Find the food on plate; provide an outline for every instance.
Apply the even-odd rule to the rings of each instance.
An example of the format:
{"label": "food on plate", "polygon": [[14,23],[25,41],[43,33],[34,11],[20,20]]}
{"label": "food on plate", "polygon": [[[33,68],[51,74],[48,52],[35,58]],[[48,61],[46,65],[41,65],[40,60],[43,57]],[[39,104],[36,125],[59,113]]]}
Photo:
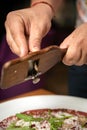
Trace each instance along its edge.
{"label": "food on plate", "polygon": [[69,109],[38,109],[36,110],[31,110],[20,113],[18,113],[14,116],[9,117],[0,122],[0,130],[87,130],[87,113],[85,112],[78,111]]}

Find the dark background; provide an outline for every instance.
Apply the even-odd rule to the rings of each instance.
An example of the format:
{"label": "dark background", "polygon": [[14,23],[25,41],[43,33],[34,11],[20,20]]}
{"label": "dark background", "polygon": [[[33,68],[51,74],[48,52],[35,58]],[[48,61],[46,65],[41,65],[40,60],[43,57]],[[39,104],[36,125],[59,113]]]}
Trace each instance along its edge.
{"label": "dark background", "polygon": [[14,10],[19,9],[26,7],[29,7],[30,1],[31,0],[1,0],[0,3],[0,40],[1,40],[3,35],[5,32],[4,24],[6,17],[7,13],[9,13],[9,12]]}

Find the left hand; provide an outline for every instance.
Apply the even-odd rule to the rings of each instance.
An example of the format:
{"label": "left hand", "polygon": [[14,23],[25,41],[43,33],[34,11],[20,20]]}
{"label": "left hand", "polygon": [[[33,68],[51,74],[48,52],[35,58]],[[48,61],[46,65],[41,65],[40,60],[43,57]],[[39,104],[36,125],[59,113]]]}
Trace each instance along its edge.
{"label": "left hand", "polygon": [[41,45],[41,41],[44,36],[49,32],[51,25],[51,20],[53,16],[53,13],[49,6],[42,4],[37,4],[36,6],[29,8],[18,10],[13,11],[8,13],[5,23],[6,32],[6,36],[7,42],[9,46],[12,51],[12,52],[21,57],[26,56],[31,50],[31,52],[40,50]]}
{"label": "left hand", "polygon": [[84,64],[87,64],[87,23],[85,23],[83,24],[78,27],[66,38],[65,39],[62,43],[61,42],[60,48],[67,48],[67,51],[63,59],[63,63],[70,66],[72,65],[76,65],[80,66]]}

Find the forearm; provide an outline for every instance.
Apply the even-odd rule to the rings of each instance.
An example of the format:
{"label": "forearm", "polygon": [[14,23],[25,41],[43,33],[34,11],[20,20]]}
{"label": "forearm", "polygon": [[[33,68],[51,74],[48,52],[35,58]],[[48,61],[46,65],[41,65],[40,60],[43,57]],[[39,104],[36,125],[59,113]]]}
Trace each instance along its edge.
{"label": "forearm", "polygon": [[31,0],[31,6],[33,3],[42,2],[43,1],[49,3],[51,6],[52,4],[52,6],[54,10],[54,12],[55,14],[57,10],[61,5],[64,0]]}

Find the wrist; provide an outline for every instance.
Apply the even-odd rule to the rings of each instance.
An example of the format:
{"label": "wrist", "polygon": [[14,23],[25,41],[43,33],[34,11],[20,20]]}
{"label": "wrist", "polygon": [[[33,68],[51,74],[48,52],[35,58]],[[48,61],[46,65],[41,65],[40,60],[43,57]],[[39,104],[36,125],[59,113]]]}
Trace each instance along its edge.
{"label": "wrist", "polygon": [[53,7],[49,2],[43,1],[36,1],[38,2],[33,2],[31,5],[31,7],[35,6],[39,4],[43,4],[47,6],[51,9],[52,13],[55,14],[55,11]]}
{"label": "wrist", "polygon": [[31,0],[31,4],[39,2],[43,2],[42,1],[47,3],[51,5],[55,13],[57,12],[58,8],[62,7],[61,6],[62,3],[63,5],[64,0]]}
{"label": "wrist", "polygon": [[[45,7],[47,10],[51,10],[49,11],[52,18],[53,18],[54,14],[55,16],[55,11],[52,5],[50,5],[52,4],[46,1],[42,1],[44,0],[40,1],[36,1],[35,3],[35,1],[31,3],[31,7],[39,6],[43,7],[41,6]],[[46,8],[46,7],[47,7],[48,8]],[[42,8],[41,7],[41,9],[42,9]]]}

